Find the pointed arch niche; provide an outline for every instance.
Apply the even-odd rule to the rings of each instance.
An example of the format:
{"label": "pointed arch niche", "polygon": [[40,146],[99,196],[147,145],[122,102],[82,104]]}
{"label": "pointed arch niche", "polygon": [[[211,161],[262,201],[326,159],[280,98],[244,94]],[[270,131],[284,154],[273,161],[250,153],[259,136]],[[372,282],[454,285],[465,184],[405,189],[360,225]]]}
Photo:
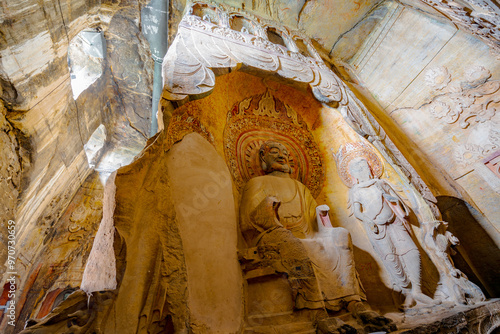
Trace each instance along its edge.
{"label": "pointed arch niche", "polygon": [[[346,143],[363,141],[365,137],[383,131],[370,116],[367,110],[343,82],[322,62],[307,37],[250,15],[239,13],[253,29],[231,30],[231,20],[236,14],[221,7],[204,7],[204,15],[198,15],[196,8],[185,15],[179,27],[178,33],[163,62],[163,78],[164,84],[159,124],[164,123],[166,146],[171,147],[190,133],[195,132],[205,138],[225,161],[232,176],[234,201],[238,213],[241,188],[251,175],[253,171],[240,171],[242,165],[253,163],[245,155],[251,155],[252,142],[243,148],[246,136],[255,136],[254,143],[267,136],[289,143],[291,150],[297,152],[295,159],[308,167],[298,172],[297,178],[309,187],[319,203],[330,205],[333,225],[347,228],[351,233],[356,248],[355,259],[363,284],[369,286],[368,297],[372,304],[383,308],[394,304],[389,290],[391,280],[374,252],[361,224],[351,216],[347,206],[348,189],[338,175],[334,154]],[[383,142],[374,143],[385,162],[385,176],[400,186],[421,221],[435,220],[434,214],[422,195],[397,166],[394,156]],[[428,266],[433,276],[428,278],[428,295],[434,294],[439,277],[435,266],[429,259]],[[272,43],[267,37],[267,31],[279,31],[285,45]],[[433,196],[423,182],[419,179],[427,197]],[[417,235],[424,235],[417,221],[414,228]]]}
{"label": "pointed arch niche", "polygon": [[[169,127],[169,123],[184,123],[185,129],[198,126],[209,141],[221,139],[223,127],[220,123],[225,122],[228,111],[236,104],[253,95],[263,94],[267,88],[281,101],[292,99],[288,105],[298,104],[298,109],[308,110],[301,114],[311,130],[319,117],[342,117],[345,123],[342,128],[354,135],[353,142],[362,136],[373,144],[406,186],[417,215],[421,221],[433,221],[441,217],[435,204],[437,200],[417,172],[388,136],[378,122],[345,83],[324,63],[307,36],[270,21],[222,5],[206,4],[196,0],[187,10],[179,25],[177,34],[164,59],[162,70],[164,84],[158,119],[160,129]],[[185,109],[204,109],[200,113],[206,120],[183,117],[176,108],[189,102],[201,99],[208,96],[208,100],[189,104]],[[278,32],[284,43],[274,44],[268,37],[268,31]],[[234,27],[234,17],[246,21],[247,29]],[[337,152],[338,147],[328,147],[329,152]],[[170,140],[181,140],[171,135]],[[211,128],[216,124],[221,128]],[[204,107],[195,107],[199,103]]]}

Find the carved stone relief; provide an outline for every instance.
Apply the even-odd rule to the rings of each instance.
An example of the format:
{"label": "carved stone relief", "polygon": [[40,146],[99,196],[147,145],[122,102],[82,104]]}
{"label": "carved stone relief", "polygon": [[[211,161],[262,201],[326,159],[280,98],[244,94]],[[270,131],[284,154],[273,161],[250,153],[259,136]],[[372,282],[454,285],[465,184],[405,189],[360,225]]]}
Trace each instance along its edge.
{"label": "carved stone relief", "polygon": [[498,122],[492,121],[490,123],[480,124],[475,128],[471,132],[468,136],[465,143],[457,145],[453,152],[453,156],[456,162],[463,168],[469,168],[477,161],[492,153],[500,147],[500,125]]}
{"label": "carved stone relief", "polygon": [[415,187],[415,190],[426,202],[419,205],[423,206],[428,206],[433,217],[431,217],[423,211],[422,215],[429,216],[425,219],[431,219],[435,218],[440,219],[441,215],[436,205],[437,200],[413,167],[399,150],[385,131],[362,103],[356,98],[352,92],[348,91],[346,93],[350,96],[350,100],[348,104],[339,108],[342,115],[348,124],[361,136],[371,142],[375,146],[388,162],[395,166],[397,166],[402,173],[407,178],[409,183]]}
{"label": "carved stone relief", "polygon": [[474,283],[470,282],[464,274],[454,267],[450,254],[453,250],[449,247],[459,243],[458,239],[447,230],[448,223],[435,220],[421,222],[421,236],[424,248],[439,271],[440,279],[433,301],[430,297],[423,295],[420,288],[421,280],[421,256],[412,237],[413,233],[406,217],[410,214],[410,209],[401,198],[390,183],[380,178],[382,174],[383,164],[369,144],[362,142],[344,144],[335,156],[339,175],[349,189],[349,205],[355,217],[362,222],[374,249],[384,264],[391,277],[394,290],[402,293],[405,297],[404,308],[413,307],[431,307],[442,302],[449,302],[455,304],[472,304],[485,300],[483,293]]}
{"label": "carved stone relief", "polygon": [[462,2],[455,1],[435,0],[419,0],[432,7],[450,19],[455,24],[483,40],[499,58],[500,56],[500,17],[498,5],[494,1],[488,0],[465,0],[466,5]]}
{"label": "carved stone relief", "polygon": [[318,195],[322,188],[323,163],[317,146],[305,123],[292,107],[272,96],[269,89],[263,94],[248,98],[233,107],[228,113],[226,126],[224,132],[224,146],[226,159],[230,164],[230,171],[239,190],[241,190],[247,181],[256,176],[264,175],[260,163],[258,151],[260,147],[266,140],[273,139],[279,140],[289,146],[290,164],[293,170],[293,176],[306,185],[314,196]]}
{"label": "carved stone relief", "polygon": [[475,122],[471,124],[482,123],[490,120],[496,113],[496,104],[500,102],[500,81],[487,81],[491,76],[490,72],[482,66],[477,66],[469,68],[465,73],[465,80],[453,85],[447,86],[452,79],[445,66],[429,69],[426,73],[426,81],[429,86],[438,90],[442,90],[448,86],[449,89],[442,94],[435,96],[431,102],[421,107],[422,111],[431,113],[435,117],[441,119],[447,123],[452,124],[460,120],[459,126],[464,129],[471,125],[470,119],[473,118]]}
{"label": "carved stone relief", "polygon": [[443,66],[439,67],[438,67],[428,70],[425,75],[425,80],[427,84],[435,89],[440,90],[446,87],[451,80],[451,76],[448,72],[447,68]]}
{"label": "carved stone relief", "polygon": [[[274,73],[286,79],[309,85],[315,97],[321,102],[340,107],[341,112],[348,123],[361,135],[371,139],[381,151],[384,156],[398,166],[424,199],[435,217],[440,218],[439,211],[435,205],[436,199],[415,170],[393,143],[369,112],[350,90],[321,60],[308,38],[296,31],[291,31],[284,27],[278,27],[273,23],[240,10],[229,9],[224,6],[197,1],[192,4],[179,26],[178,34],[168,51],[163,62],[164,89],[166,98],[170,100],[182,100],[188,96],[201,97],[210,92],[215,84],[215,73],[225,73],[221,69],[232,70],[243,67]],[[266,33],[271,30],[279,33],[283,41],[282,45],[271,42]],[[234,17],[244,20],[244,24],[234,24]]]}
{"label": "carved stone relief", "polygon": [[[335,74],[324,64],[307,37],[297,31],[293,31],[242,11],[236,13],[222,5],[210,5],[200,2],[195,2],[180,23],[177,36],[166,55],[163,64],[164,89],[168,92],[169,100],[182,100],[188,95],[201,95],[209,93],[215,85],[215,75],[212,69],[235,69],[243,65],[250,68],[274,73],[286,79],[309,85],[317,99],[325,103],[346,102],[345,87]],[[246,22],[245,26],[235,25],[231,18],[237,17]],[[198,8],[202,6],[209,14],[199,14]],[[275,36],[272,41],[268,38]]]}
{"label": "carved stone relief", "polygon": [[491,75],[488,69],[481,66],[474,66],[466,70],[463,80],[452,81],[446,67],[431,68],[426,73],[425,80],[430,87],[442,91],[437,95],[431,101],[417,109],[430,115],[448,124],[458,123],[461,129],[471,128],[465,142],[456,146],[453,155],[457,163],[464,168],[469,166],[476,161],[488,155],[500,146],[500,128],[494,117],[500,102],[500,80],[489,81]]}
{"label": "carved stone relief", "polygon": [[68,236],[68,241],[75,241],[80,239],[84,239],[92,229],[96,219],[94,212],[100,214],[102,210],[102,198],[90,198],[88,203],[79,205],[72,213],[69,218],[70,224],[68,227],[68,231],[71,233]]}
{"label": "carved stone relief", "polygon": [[456,304],[467,304],[471,305],[486,299],[480,288],[473,283],[459,270],[455,268],[452,260],[450,254],[454,254],[454,250],[451,247],[459,244],[459,240],[451,232],[447,231],[448,223],[443,221],[422,222],[422,230],[424,245],[429,255],[440,271],[440,280],[436,292],[436,296],[444,301]]}
{"label": "carved stone relief", "polygon": [[361,142],[347,144],[342,146],[336,156],[338,170],[344,183],[349,187],[349,205],[355,217],[363,223],[368,237],[375,251],[382,261],[391,278],[394,291],[401,292],[405,299],[402,305],[403,310],[414,307],[429,307],[441,303],[423,294],[421,290],[421,256],[412,238],[413,233],[406,218],[409,213],[409,209],[396,192],[390,183],[380,178],[383,170],[382,162],[368,144]]}
{"label": "carved stone relief", "polygon": [[[289,162],[289,146],[275,140],[266,140],[259,149],[258,157],[263,174],[249,180],[244,187],[240,204],[240,226],[243,236],[250,248],[240,252],[240,259],[247,279],[263,276],[285,274],[291,289],[294,310],[316,310],[320,316],[317,322],[317,333],[357,332],[337,318],[329,318],[326,309],[335,313],[345,307],[364,325],[366,332],[381,331],[392,331],[396,329],[392,321],[372,311],[366,303],[366,298],[355,270],[351,241],[348,231],[343,228],[333,228],[328,217],[328,205],[318,205],[305,185],[291,177],[293,169]],[[273,314],[266,314],[272,319]]]}
{"label": "carved stone relief", "polygon": [[204,138],[210,143],[214,146],[214,140],[213,136],[199,120],[189,112],[179,115],[173,115],[168,125],[167,132],[167,147],[171,147],[175,143],[181,140],[186,135],[189,133],[195,132],[199,134]]}

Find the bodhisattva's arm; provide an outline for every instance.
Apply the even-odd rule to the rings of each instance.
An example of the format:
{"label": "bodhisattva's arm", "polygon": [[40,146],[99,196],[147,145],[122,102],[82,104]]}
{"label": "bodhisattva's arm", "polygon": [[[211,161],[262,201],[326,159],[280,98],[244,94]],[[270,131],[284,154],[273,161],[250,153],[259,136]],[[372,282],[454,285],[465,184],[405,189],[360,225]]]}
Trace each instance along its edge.
{"label": "bodhisattva's arm", "polygon": [[400,206],[401,207],[403,216],[406,217],[409,215],[410,211],[409,207],[406,204],[398,193],[394,189],[392,184],[384,180],[380,180],[382,181],[383,188],[390,196],[390,197],[394,199],[393,202]]}
{"label": "bodhisattva's arm", "polygon": [[379,232],[378,227],[373,220],[369,217],[363,212],[361,203],[355,201],[352,205],[352,209],[355,217],[362,222],[369,226],[372,231],[376,234]]}

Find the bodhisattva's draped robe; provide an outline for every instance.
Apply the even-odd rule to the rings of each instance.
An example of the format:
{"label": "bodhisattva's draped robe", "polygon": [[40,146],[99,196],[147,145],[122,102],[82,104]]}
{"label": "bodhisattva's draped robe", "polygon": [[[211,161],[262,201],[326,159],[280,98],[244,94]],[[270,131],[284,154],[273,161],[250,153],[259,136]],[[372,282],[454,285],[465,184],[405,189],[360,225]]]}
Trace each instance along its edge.
{"label": "bodhisattva's draped robe", "polygon": [[[308,308],[312,309],[325,307],[333,311],[337,311],[346,303],[356,300],[366,300],[355,269],[350,234],[343,228],[330,228],[318,227],[316,220],[316,202],[305,185],[283,174],[283,176],[266,175],[251,179],[246,185],[243,191],[240,207],[240,225],[244,237],[250,247],[266,244],[278,244],[283,258],[277,271],[282,271],[286,272],[294,294],[296,308]],[[273,210],[265,210],[266,202],[269,197],[274,197],[280,202],[277,217]]]}

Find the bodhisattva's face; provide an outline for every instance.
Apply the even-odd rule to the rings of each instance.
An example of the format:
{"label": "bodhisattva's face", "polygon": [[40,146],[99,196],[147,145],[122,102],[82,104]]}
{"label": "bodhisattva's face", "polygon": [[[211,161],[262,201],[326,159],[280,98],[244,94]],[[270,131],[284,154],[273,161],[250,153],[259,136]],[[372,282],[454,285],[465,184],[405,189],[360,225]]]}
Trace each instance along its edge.
{"label": "bodhisattva's face", "polygon": [[357,158],[352,160],[349,164],[348,168],[349,168],[350,175],[354,178],[359,182],[367,181],[373,178],[370,167],[368,163],[365,159],[361,158]]}
{"label": "bodhisattva's face", "polygon": [[267,146],[261,154],[261,158],[263,162],[263,168],[266,173],[270,173],[274,171],[278,171],[286,173],[291,173],[291,169],[289,165],[289,155],[288,151],[285,146],[279,143],[275,142],[267,143]]}

